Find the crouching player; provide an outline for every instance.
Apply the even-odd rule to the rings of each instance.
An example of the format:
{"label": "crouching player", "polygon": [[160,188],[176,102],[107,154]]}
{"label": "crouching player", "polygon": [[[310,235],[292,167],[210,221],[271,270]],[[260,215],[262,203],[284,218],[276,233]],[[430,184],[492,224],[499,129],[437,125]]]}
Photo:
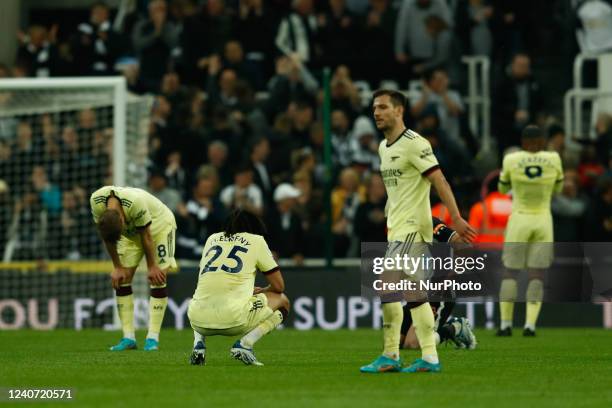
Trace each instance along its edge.
{"label": "crouching player", "polygon": [[111,351],[122,351],[136,348],[134,324],[134,304],[131,283],[137,268],[144,255],[147,264],[150,287],[149,314],[149,328],[144,347],[145,352],[158,350],[159,342],[159,335],[168,299],[166,284],[166,275],[169,270],[175,270],[177,266],[174,257],[176,223],[172,211],[155,197],[142,189],[126,187],[106,186],[97,190],[91,195],[90,202],[93,218],[102,239],[114,265],[114,269],[111,275],[112,285],[116,292],[117,308],[123,331],[123,337],[117,345],[111,347]]}
{"label": "crouching player", "polygon": [[[242,336],[230,349],[231,356],[247,365],[263,365],[256,357],[253,351],[254,344],[265,335],[275,329],[287,316],[289,309],[289,299],[283,294],[284,282],[278,266],[264,240],[265,226],[257,216],[247,211],[236,210],[229,216],[223,232],[212,234],[206,242],[200,264],[200,273],[196,289],[188,310],[188,314],[194,333],[194,347],[190,359],[191,365],[203,365],[205,361],[206,346],[205,337],[214,335],[229,336]],[[256,271],[260,270],[270,284],[264,288],[254,287]]]}
{"label": "crouching player", "polygon": [[[454,342],[459,348],[475,349],[477,344],[476,338],[471,329],[469,322],[466,318],[456,318],[449,319],[455,304],[454,302],[442,301],[438,302],[429,302],[434,314],[435,322],[434,326],[435,332],[435,341],[436,345],[449,340]],[[400,344],[400,348],[420,349],[419,344],[413,324],[409,305],[403,306],[403,319],[401,329]],[[433,231],[433,237],[436,242],[457,243],[461,242],[468,243],[462,237],[436,217],[432,217],[434,230]]]}

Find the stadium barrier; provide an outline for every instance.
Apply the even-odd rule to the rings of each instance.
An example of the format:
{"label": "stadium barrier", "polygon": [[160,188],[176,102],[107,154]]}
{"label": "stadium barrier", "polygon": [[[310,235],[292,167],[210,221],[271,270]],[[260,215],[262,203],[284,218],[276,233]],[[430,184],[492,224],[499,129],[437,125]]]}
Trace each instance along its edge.
{"label": "stadium barrier", "polygon": [[[2,264],[0,270],[0,330],[32,328],[38,330],[101,328],[108,330],[119,330],[119,323],[115,313],[115,302],[108,275],[110,265],[105,262],[63,262],[33,263],[33,262]],[[380,328],[382,318],[379,301],[375,299],[369,300],[361,297],[359,260],[342,260],[343,266],[336,265],[331,269],[323,267],[282,267],[287,285],[287,294],[292,302],[292,311],[284,326],[300,330],[321,329],[327,330],[365,328]],[[604,305],[578,301],[582,293],[589,292],[588,282],[586,276],[579,276],[574,282],[576,303],[548,303],[544,305],[539,326],[604,326],[610,319],[609,303]],[[196,286],[199,271],[196,262],[181,262],[181,272],[168,275],[169,300],[164,323],[166,327],[178,329],[190,328],[187,313],[188,304]],[[141,328],[146,327],[148,308],[148,288],[145,271],[138,271],[135,280],[135,325]],[[455,308],[455,315],[468,315],[477,326],[483,326],[494,317],[490,308],[485,308],[486,298],[474,298],[472,303],[464,301]],[[517,313],[523,308],[524,304],[517,304]],[[264,284],[260,276],[257,283]]]}

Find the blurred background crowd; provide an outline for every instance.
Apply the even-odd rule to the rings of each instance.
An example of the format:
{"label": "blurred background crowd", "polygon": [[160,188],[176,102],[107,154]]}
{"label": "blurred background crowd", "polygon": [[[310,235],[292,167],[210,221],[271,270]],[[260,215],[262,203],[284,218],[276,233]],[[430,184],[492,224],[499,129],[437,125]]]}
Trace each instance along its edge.
{"label": "blurred background crowd", "polygon": [[[250,208],[268,221],[270,245],[279,256],[301,262],[304,257],[322,257],[326,221],[331,220],[335,257],[359,256],[359,241],[385,241],[385,191],[379,171],[378,145],[382,137],[373,125],[368,91],[382,86],[405,90],[416,83],[406,110],[406,123],[429,140],[467,218],[485,234],[492,233],[496,215],[507,217],[509,199],[496,192],[495,172],[482,171],[481,138],[469,129],[464,98],[468,77],[461,56],[481,55],[491,59],[492,133],[498,165],[503,152],[520,145],[519,133],[527,123],[537,123],[547,130],[550,149],[560,152],[565,170],[564,191],[553,200],[556,241],[612,241],[612,115],[601,113],[593,125],[597,138],[568,147],[561,122],[562,95],[571,85],[571,65],[578,51],[612,52],[612,7],[606,0],[166,0],[127,0],[112,8],[102,1],[68,14],[36,9],[30,13],[30,25],[16,35],[19,47],[13,64],[0,65],[0,77],[94,76],[125,75],[131,92],[155,94],[149,133],[149,189],[175,212],[178,224],[177,257],[199,259],[206,236],[220,228],[226,213],[233,208]],[[53,259],[97,258],[101,253],[88,211],[88,194],[100,185],[111,183],[110,172],[112,129],[100,119],[109,112],[87,109],[60,120],[49,114],[0,121],[0,230],[18,231],[24,244],[43,234],[49,243],[43,255],[23,244],[14,259],[44,256]],[[326,212],[322,74],[323,67],[331,67],[331,132],[333,185],[330,210]],[[435,213],[445,220],[444,210],[432,196]],[[0,253],[4,252],[10,233],[0,235]],[[585,81],[597,81],[597,73],[586,72]]]}

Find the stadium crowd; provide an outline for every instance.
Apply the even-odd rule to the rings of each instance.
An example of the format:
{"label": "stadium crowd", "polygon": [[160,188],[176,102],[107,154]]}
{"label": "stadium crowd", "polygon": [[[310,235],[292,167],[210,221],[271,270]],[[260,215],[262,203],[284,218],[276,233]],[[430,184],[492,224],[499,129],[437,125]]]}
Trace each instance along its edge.
{"label": "stadium crowd", "polygon": [[[270,245],[280,256],[296,260],[324,255],[321,241],[327,220],[324,199],[325,182],[322,68],[332,67],[331,92],[332,167],[331,218],[335,256],[358,256],[359,241],[385,241],[385,190],[379,173],[377,149],[381,139],[372,122],[366,90],[386,86],[407,89],[409,81],[419,82],[406,110],[406,123],[428,139],[466,214],[483,199],[479,191],[485,174],[479,173],[479,136],[471,133],[462,96],[467,83],[460,56],[481,55],[493,60],[493,136],[499,154],[518,145],[521,128],[535,121],[547,129],[550,147],[562,155],[565,171],[564,191],[552,201],[557,241],[611,241],[612,237],[612,115],[602,113],[594,125],[598,139],[577,149],[565,145],[566,137],[549,99],[560,96],[548,94],[534,74],[531,40],[538,32],[539,19],[553,9],[565,19],[565,34],[577,27],[588,40],[593,16],[580,8],[607,5],[603,0],[590,0],[563,11],[564,1],[548,2],[534,12],[532,2],[503,0],[293,0],[172,0],[124,1],[117,11],[98,1],[91,7],[89,18],[75,27],[32,25],[17,37],[20,45],[14,66],[0,66],[0,77],[125,75],[132,92],[155,94],[149,137],[149,189],[175,212],[178,221],[177,258],[199,259],[206,236],[219,229],[226,213],[234,207],[250,208],[268,221]],[[52,115],[35,115],[0,121],[0,230],[0,253],[18,235],[19,246],[12,258],[80,259],[102,256],[87,208],[90,191],[110,181],[112,130],[99,119],[105,112],[88,109],[58,119]]]}

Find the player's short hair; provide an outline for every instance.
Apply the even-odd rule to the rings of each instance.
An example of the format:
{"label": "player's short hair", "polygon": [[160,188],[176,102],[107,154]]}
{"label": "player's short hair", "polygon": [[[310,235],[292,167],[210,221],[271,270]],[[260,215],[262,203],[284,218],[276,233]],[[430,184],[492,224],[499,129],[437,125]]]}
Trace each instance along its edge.
{"label": "player's short hair", "polygon": [[102,239],[106,242],[112,243],[116,243],[120,238],[122,230],[122,224],[121,217],[119,211],[112,209],[106,209],[101,215],[98,221],[98,229]]}
{"label": "player's short hair", "polygon": [[373,94],[373,99],[378,97],[387,95],[390,99],[391,103],[395,106],[400,106],[405,109],[406,103],[406,97],[402,92],[394,90],[388,89],[378,89]]}
{"label": "player's short hair", "polygon": [[544,137],[544,133],[542,131],[538,126],[534,125],[528,125],[523,129],[522,134],[522,138],[527,139],[533,139],[542,138]]}
{"label": "player's short hair", "polygon": [[236,209],[231,212],[226,221],[224,229],[224,235],[228,237],[240,233],[249,233],[264,236],[267,232],[267,230],[264,223],[260,217],[249,211],[240,209]]}

